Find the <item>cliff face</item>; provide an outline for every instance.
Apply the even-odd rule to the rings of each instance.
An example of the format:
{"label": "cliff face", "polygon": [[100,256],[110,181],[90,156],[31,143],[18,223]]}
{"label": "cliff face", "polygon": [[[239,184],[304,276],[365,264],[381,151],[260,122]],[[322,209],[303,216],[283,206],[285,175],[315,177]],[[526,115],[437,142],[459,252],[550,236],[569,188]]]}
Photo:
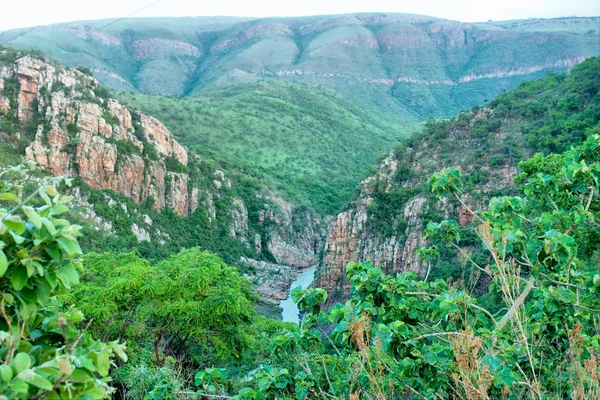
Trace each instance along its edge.
{"label": "cliff face", "polygon": [[[28,160],[37,162],[40,167],[56,175],[67,175],[80,178],[91,187],[102,190],[108,189],[130,198],[138,204],[152,198],[157,209],[172,207],[181,216],[190,215],[189,198],[193,188],[188,186],[188,174],[169,171],[166,164],[167,159],[172,158],[184,166],[188,164],[188,153],[160,122],[142,113],[135,127],[130,111],[115,100],[100,98],[94,93],[98,85],[95,79],[75,70],[66,70],[32,57],[26,56],[19,59],[11,66],[0,70],[0,80],[17,80],[19,88],[17,95],[17,116],[22,122],[35,125],[35,134],[25,151]],[[153,147],[156,151],[156,157],[148,157],[146,147]]]}
{"label": "cliff face", "polygon": [[[424,246],[423,231],[430,218],[436,221],[449,218],[457,219],[463,227],[470,224],[472,217],[457,201],[438,201],[427,193],[425,182],[430,175],[448,166],[455,166],[462,170],[465,176],[480,174],[486,177],[472,185],[469,193],[477,193],[477,198],[465,194],[463,200],[475,209],[483,207],[491,195],[510,186],[517,171],[514,158],[502,156],[503,146],[507,138],[507,131],[501,129],[485,139],[473,134],[473,126],[480,120],[489,120],[495,117],[492,110],[484,109],[458,118],[469,121],[448,125],[443,141],[424,136],[402,149],[392,153],[379,164],[374,175],[361,182],[360,196],[346,210],[338,215],[330,227],[326,238],[322,264],[317,272],[315,286],[327,289],[330,294],[330,302],[335,302],[349,293],[349,285],[345,275],[345,266],[351,261],[371,261],[387,273],[394,274],[400,272],[413,271],[422,276],[426,272],[416,253],[417,249]],[[485,158],[473,157],[484,149],[484,139],[489,150]],[[522,140],[518,134],[510,139],[518,143]],[[495,161],[492,166],[489,161],[495,157]]]}
{"label": "cliff face", "polygon": [[[150,202],[157,214],[168,207],[181,217],[191,217],[196,213],[205,213],[216,234],[220,226],[227,226],[226,235],[242,243],[248,250],[247,255],[257,258],[271,257],[279,264],[292,267],[306,267],[317,263],[317,250],[321,244],[323,233],[319,221],[310,213],[299,210],[276,193],[259,189],[252,196],[261,200],[260,211],[250,216],[244,200],[236,194],[235,179],[219,169],[211,171],[198,156],[186,150],[160,121],[148,115],[131,110],[108,96],[95,79],[77,70],[66,69],[34,57],[24,56],[11,63],[0,65],[0,119],[15,120],[13,128],[0,133],[3,139],[25,149],[26,159],[37,163],[41,169],[55,175],[66,175],[79,178],[92,189],[112,191],[126,197],[134,203],[133,209],[104,193],[108,208],[116,209],[127,221],[128,227],[139,243],[150,242],[162,245],[172,239],[147,215],[142,215],[138,208]],[[80,217],[110,234],[114,234],[115,224],[97,215],[91,202],[77,190],[76,197],[84,210]],[[191,245],[205,245],[200,241]]]}

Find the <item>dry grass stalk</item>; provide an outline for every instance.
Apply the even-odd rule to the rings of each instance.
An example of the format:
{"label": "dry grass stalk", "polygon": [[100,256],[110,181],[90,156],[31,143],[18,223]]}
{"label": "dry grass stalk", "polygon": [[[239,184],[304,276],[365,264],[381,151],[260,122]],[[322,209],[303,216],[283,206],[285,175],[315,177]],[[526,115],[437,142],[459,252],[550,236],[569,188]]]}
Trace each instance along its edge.
{"label": "dry grass stalk", "polygon": [[487,393],[493,382],[494,378],[487,366],[483,366],[479,354],[482,347],[482,339],[474,336],[466,330],[463,335],[458,336],[454,336],[451,340],[454,352],[456,372],[452,376],[458,387],[464,391],[464,398],[468,400],[486,400],[491,399]]}
{"label": "dry grass stalk", "polygon": [[589,358],[583,359],[584,348],[582,332],[583,326],[578,322],[573,329],[569,331],[569,340],[570,346],[569,351],[569,355],[571,363],[570,374],[570,378],[573,389],[572,400],[579,400],[600,399],[600,370],[598,360],[598,355],[591,347],[587,349],[589,354]]}

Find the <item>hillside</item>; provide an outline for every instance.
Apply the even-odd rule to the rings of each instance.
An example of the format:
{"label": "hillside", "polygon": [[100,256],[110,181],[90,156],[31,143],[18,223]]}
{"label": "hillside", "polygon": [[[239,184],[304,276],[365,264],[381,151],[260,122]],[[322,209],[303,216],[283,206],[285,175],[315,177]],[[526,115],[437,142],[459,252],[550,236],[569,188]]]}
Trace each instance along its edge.
{"label": "hillside", "polygon": [[[420,260],[416,251],[427,243],[424,237],[424,229],[429,220],[436,222],[449,218],[457,219],[466,232],[473,215],[455,199],[445,199],[442,203],[428,191],[426,183],[430,175],[447,167],[457,167],[464,175],[464,201],[472,209],[481,209],[492,196],[515,192],[513,180],[519,173],[518,162],[538,152],[549,154],[567,150],[590,135],[600,133],[600,59],[593,58],[572,69],[570,74],[556,74],[541,80],[523,82],[516,89],[509,91],[483,106],[461,114],[447,121],[428,123],[422,132],[415,135],[381,162],[374,175],[362,181],[360,196],[339,214],[329,230],[324,255],[315,286],[329,289],[331,303],[348,295],[349,283],[343,273],[347,262],[369,260],[387,272],[413,271],[424,277],[428,267]],[[432,265],[431,277],[460,280],[462,268],[454,249],[444,249],[443,256]],[[486,261],[482,248],[473,248],[472,259]],[[478,240],[472,234],[463,236],[463,245],[475,244]]]}
{"label": "hillside", "polygon": [[526,78],[542,77],[547,70],[563,70],[599,53],[599,18],[569,18],[479,23],[462,23],[420,15],[375,14],[255,19],[216,17],[127,19],[98,30],[110,21],[85,21],[0,32],[0,42],[22,48],[36,48],[70,66],[91,68],[101,83],[117,89],[184,96],[212,87],[268,79],[328,86],[361,103],[401,117],[449,116],[492,98]]}
{"label": "hillside", "polygon": [[378,156],[417,129],[417,123],[410,119],[402,121],[365,108],[328,89],[303,85],[267,81],[207,89],[187,99],[135,94],[124,94],[120,96],[133,106],[159,118],[183,144],[201,154],[223,157],[260,169],[276,183],[277,189],[324,215],[334,214],[352,198],[357,183],[366,175]]}
{"label": "hillside", "polygon": [[91,76],[18,50],[0,49],[0,168],[35,161],[40,169],[33,176],[31,186],[57,175],[75,178],[69,192],[73,197],[71,217],[82,226],[86,238],[80,242],[86,251],[134,252],[153,261],[163,259],[185,248],[197,247],[214,252],[255,279],[264,280],[263,274],[279,275],[279,280],[271,285],[263,300],[273,302],[275,298],[283,296],[295,269],[315,265],[323,234],[320,219],[305,207],[295,203],[271,185],[267,176],[248,167],[197,154],[180,144],[158,119],[121,104]]}

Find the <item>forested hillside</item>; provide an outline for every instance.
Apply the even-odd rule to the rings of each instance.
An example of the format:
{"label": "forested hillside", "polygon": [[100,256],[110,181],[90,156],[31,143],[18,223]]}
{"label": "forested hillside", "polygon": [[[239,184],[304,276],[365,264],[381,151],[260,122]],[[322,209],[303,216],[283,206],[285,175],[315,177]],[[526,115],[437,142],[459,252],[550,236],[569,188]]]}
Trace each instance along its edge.
{"label": "forested hillside", "polygon": [[[595,57],[572,69],[569,74],[554,74],[540,80],[523,82],[516,88],[469,112],[464,112],[445,122],[428,122],[422,132],[413,136],[381,162],[375,174],[362,182],[360,196],[340,214],[332,225],[327,238],[324,258],[315,286],[327,288],[336,300],[349,293],[349,283],[343,274],[347,262],[370,260],[386,272],[413,271],[424,277],[431,267],[431,277],[459,279],[462,273],[461,263],[457,261],[457,249],[442,249],[442,257],[432,262],[420,260],[417,250],[426,244],[424,237],[427,221],[454,217],[458,219],[461,229],[467,229],[473,218],[469,210],[483,207],[490,198],[500,193],[515,193],[514,178],[519,175],[518,162],[538,152],[545,154],[564,151],[591,135],[600,133],[600,60]],[[426,177],[445,167],[454,167],[463,172],[463,193],[460,199],[450,198],[440,202],[427,188]],[[485,249],[475,248],[471,258],[485,263]],[[462,240],[464,245],[476,243],[476,238],[467,234]],[[477,288],[485,290],[485,278]]]}
{"label": "forested hillside", "polygon": [[276,182],[279,190],[323,215],[330,215],[339,211],[353,197],[356,184],[366,175],[378,156],[416,130],[419,124],[413,119],[402,120],[368,109],[328,89],[294,84],[263,81],[205,90],[190,98],[185,98],[124,94],[119,96],[136,107],[160,119],[182,143],[200,154],[207,154],[211,157],[225,157],[243,165],[249,165],[262,171]]}
{"label": "forested hillside", "polygon": [[120,90],[131,90],[164,95],[187,96],[208,88],[265,79],[319,85],[332,88],[361,103],[401,118],[449,116],[492,98],[526,78],[542,77],[547,70],[564,70],[582,61],[587,57],[600,55],[598,17],[580,18],[534,19],[519,21],[464,23],[420,15],[372,13],[347,15],[257,19],[220,17],[126,19],[117,21],[87,21],[13,30],[0,33],[0,42],[16,47],[37,49],[69,66],[90,68],[101,83]]}
{"label": "forested hillside", "polygon": [[[197,247],[215,253],[257,281],[267,281],[260,300],[274,305],[285,293],[296,269],[317,264],[323,232],[319,215],[276,188],[270,176],[249,166],[229,162],[205,153],[201,156],[180,144],[163,124],[152,116],[125,106],[89,75],[15,49],[0,49],[0,165],[4,167],[34,161],[39,169],[33,173],[38,182],[61,174],[75,179],[69,193],[73,198],[71,218],[81,225],[84,236],[80,243],[85,251],[134,252],[153,261],[161,260],[186,248]],[[272,273],[280,278],[273,284],[264,278]]]}

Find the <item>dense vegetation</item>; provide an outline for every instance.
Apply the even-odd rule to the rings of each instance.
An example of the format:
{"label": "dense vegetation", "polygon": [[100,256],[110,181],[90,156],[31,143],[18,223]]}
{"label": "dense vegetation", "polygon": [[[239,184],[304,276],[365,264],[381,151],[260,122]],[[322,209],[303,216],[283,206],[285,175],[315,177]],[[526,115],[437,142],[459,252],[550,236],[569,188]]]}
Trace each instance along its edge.
{"label": "dense vegetation", "polygon": [[333,214],[351,199],[355,185],[365,175],[377,156],[391,148],[393,144],[403,139],[418,125],[412,120],[400,121],[365,108],[328,89],[292,84],[262,82],[253,84],[243,84],[204,91],[190,99],[132,94],[123,96],[130,104],[160,119],[178,138],[182,143],[200,154],[208,154],[212,157],[225,157],[260,169],[276,183],[277,189],[325,214]]}
{"label": "dense vegetation", "polygon": [[[473,230],[492,259],[488,265],[478,265],[459,244],[461,237],[456,221],[429,222],[426,235],[435,245],[422,251],[430,256],[439,255],[438,246],[456,247],[464,254],[463,272],[467,264],[474,264],[476,272],[491,277],[489,292],[499,300],[488,309],[474,297],[466,275],[454,286],[442,281],[419,280],[414,273],[404,273],[393,279],[368,263],[347,265],[347,274],[352,286],[352,297],[344,304],[338,304],[325,313],[320,309],[328,296],[322,289],[294,290],[294,298],[306,313],[298,329],[273,339],[271,347],[275,355],[270,366],[257,375],[253,385],[239,391],[235,399],[335,399],[450,398],[483,399],[497,398],[518,399],[591,399],[600,396],[600,331],[598,327],[600,308],[599,224],[600,206],[600,135],[592,135],[580,146],[562,155],[538,156],[521,164],[519,196],[493,197],[487,210],[477,213]],[[454,168],[433,174],[428,189],[440,198],[462,194],[461,173]],[[198,376],[204,392],[221,395],[228,393],[224,372],[216,377],[209,370]],[[316,327],[324,322],[335,325],[330,334]]]}
{"label": "dense vegetation", "polygon": [[[515,167],[519,161],[541,152],[546,154],[566,151],[575,143],[579,143],[589,136],[600,132],[600,59],[592,58],[573,68],[569,74],[551,74],[540,80],[523,82],[514,89],[481,106],[477,106],[470,112],[462,112],[457,117],[444,121],[428,121],[421,132],[412,136],[395,149],[394,158],[398,163],[398,167],[392,178],[391,189],[387,190],[388,181],[383,180],[374,185],[373,199],[368,208],[370,219],[369,229],[385,237],[395,236],[404,241],[407,222],[403,207],[418,196],[427,199],[421,217],[425,220],[442,218],[443,214],[435,197],[428,190],[421,176],[448,166],[459,167],[464,173],[463,183],[468,197],[478,206],[482,206],[492,197],[502,193],[497,187],[508,184],[502,181],[503,172]],[[460,279],[462,271],[455,262],[459,254],[454,248],[442,248],[442,258],[433,262],[432,277]],[[462,245],[471,247],[472,257],[484,263],[489,257],[478,247],[476,237],[463,230]],[[449,201],[450,207],[460,207],[458,200],[452,197]],[[504,195],[515,189],[506,188]]]}
{"label": "dense vegetation", "polygon": [[[469,165],[435,172],[427,182],[401,162],[396,171],[393,190],[376,189],[369,209],[375,229],[389,235],[402,231],[401,209],[416,191],[426,191],[431,206],[422,217],[429,221],[425,233],[429,245],[418,252],[430,268],[421,280],[413,272],[391,277],[369,263],[350,263],[345,271],[352,289],[350,300],[324,311],[328,295],[323,289],[293,290],[293,297],[305,314],[298,327],[266,318],[254,311],[257,296],[247,279],[229,264],[245,254],[245,247],[229,237],[226,217],[233,195],[245,199],[249,213],[258,214],[261,203],[254,190],[263,186],[263,176],[223,161],[235,183],[214,202],[223,223],[208,226],[206,209],[184,219],[169,211],[157,213],[147,204],[137,205],[112,193],[95,191],[78,182],[81,192],[115,228],[116,236],[98,234],[93,227],[72,224],[68,206],[74,199],[61,194],[74,182],[15,166],[0,173],[0,398],[100,399],[109,397],[151,400],[196,398],[273,399],[523,399],[591,399],[600,397],[600,153],[599,60],[591,59],[567,75],[553,75],[540,82],[527,82],[490,103],[449,121],[429,124],[395,153],[399,161],[421,154],[421,175],[440,165]],[[151,106],[189,105],[190,111],[224,113],[242,128],[249,118],[256,123],[278,102],[271,91],[289,100],[275,118],[298,112],[290,98],[306,104],[317,91],[290,85],[252,84],[208,92],[240,98],[239,112],[205,97],[197,100],[147,100]],[[290,193],[301,196],[301,186],[286,174],[310,172],[314,164],[303,170],[252,158],[231,150],[230,157],[273,174]],[[172,241],[161,246],[137,242],[130,225],[143,222],[144,213],[165,229]],[[518,163],[520,171],[512,187],[495,191],[486,170]],[[464,227],[436,212],[437,201],[457,203],[474,216],[472,224]],[[189,168],[190,177],[202,188],[212,184],[216,162],[210,161]],[[329,199],[309,192],[304,200],[324,209]],[[19,161],[3,142],[0,147],[3,162]],[[36,114],[23,129],[25,142],[39,121]],[[181,170],[183,166],[169,159],[169,169]],[[125,206],[111,207],[109,195]],[[246,93],[248,87],[262,92],[254,97]],[[220,134],[236,127],[222,124]],[[266,126],[256,131],[265,139]],[[417,185],[403,187],[411,178]],[[277,151],[290,151],[282,144]]]}
{"label": "dense vegetation", "polygon": [[[600,245],[600,135],[591,135],[583,144],[563,154],[539,155],[520,164],[519,196],[493,197],[486,211],[477,212],[473,230],[493,261],[481,266],[460,246],[461,236],[456,221],[429,222],[426,235],[433,245],[420,251],[426,258],[440,256],[440,247],[453,247],[464,254],[463,270],[471,263],[476,272],[490,277],[489,294],[499,300],[491,308],[478,301],[465,277],[451,286],[443,281],[418,280],[413,272],[392,278],[368,263],[348,265],[347,274],[352,286],[352,299],[322,312],[327,295],[322,289],[294,290],[294,299],[306,313],[297,328],[258,317],[251,307],[255,299],[248,282],[214,255],[191,248],[154,265],[132,254],[88,254],[83,257],[84,273],[80,279],[76,266],[81,252],[77,243],[80,228],[59,217],[69,210],[64,204],[72,200],[57,193],[58,180],[49,181],[21,202],[26,169],[11,169],[1,174],[1,201],[17,203],[16,207],[2,209],[0,264],[3,315],[0,376],[4,395],[12,399],[27,396],[39,398],[103,398],[114,390],[107,385],[110,373],[121,396],[134,399],[211,398],[263,399],[446,398],[487,399],[491,398],[590,399],[600,395],[599,377]],[[461,197],[463,187],[459,170],[449,168],[432,176],[428,186],[432,195]],[[123,361],[110,369],[111,354],[119,354]],[[122,343],[126,344],[132,356],[128,363]],[[90,319],[85,324],[82,312],[67,304],[78,306]],[[318,328],[322,324],[333,324],[333,330]]]}

